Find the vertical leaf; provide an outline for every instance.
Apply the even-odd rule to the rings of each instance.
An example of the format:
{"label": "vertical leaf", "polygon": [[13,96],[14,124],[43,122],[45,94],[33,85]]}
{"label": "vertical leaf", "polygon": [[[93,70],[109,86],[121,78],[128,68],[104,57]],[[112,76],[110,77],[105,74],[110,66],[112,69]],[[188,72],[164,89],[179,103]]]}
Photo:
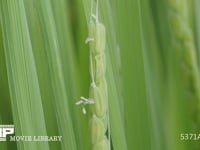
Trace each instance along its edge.
{"label": "vertical leaf", "polygon": [[55,20],[53,15],[52,6],[50,0],[46,0],[42,1],[38,0],[37,3],[38,13],[40,18],[41,26],[43,37],[46,37],[45,44],[45,50],[47,55],[48,63],[48,68],[51,75],[50,78],[51,78],[50,82],[53,89],[53,93],[54,97],[53,103],[55,107],[55,111],[57,119],[58,124],[59,134],[63,136],[63,138],[61,144],[62,148],[65,149],[76,150],[77,148],[74,131],[70,110],[70,106],[69,104],[70,102],[67,95],[67,91],[66,84],[71,82],[67,81],[68,83],[65,83],[65,81],[62,63],[61,52],[60,50],[62,45],[59,44],[59,37],[57,33]]}
{"label": "vertical leaf", "polygon": [[[8,75],[9,86],[10,90],[11,100],[12,107],[16,134],[19,135],[46,135],[46,130],[43,111],[37,75],[32,49],[28,28],[27,23],[23,0],[15,1],[7,0],[9,1],[1,1],[1,17],[3,32],[4,45]],[[39,149],[48,150],[49,148],[48,143],[24,142],[18,142],[18,149]]]}

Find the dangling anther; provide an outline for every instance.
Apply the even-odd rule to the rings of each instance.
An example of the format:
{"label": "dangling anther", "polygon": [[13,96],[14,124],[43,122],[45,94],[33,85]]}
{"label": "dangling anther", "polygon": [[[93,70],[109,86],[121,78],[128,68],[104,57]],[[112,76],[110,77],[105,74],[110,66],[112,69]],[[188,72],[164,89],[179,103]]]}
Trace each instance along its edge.
{"label": "dangling anther", "polygon": [[88,99],[84,97],[80,97],[80,100],[75,103],[77,105],[84,105],[82,107],[82,111],[84,115],[88,113],[87,112],[85,106],[85,105],[89,105],[94,104],[94,101],[92,99]]}

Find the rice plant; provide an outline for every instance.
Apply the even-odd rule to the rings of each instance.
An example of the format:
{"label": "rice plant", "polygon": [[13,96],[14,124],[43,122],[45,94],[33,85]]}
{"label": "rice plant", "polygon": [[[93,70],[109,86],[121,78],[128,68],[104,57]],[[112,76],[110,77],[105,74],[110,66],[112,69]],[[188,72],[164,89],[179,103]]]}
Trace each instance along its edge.
{"label": "rice plant", "polygon": [[199,12],[200,4],[198,0],[69,0],[0,0],[0,150],[7,150],[196,150],[200,149],[200,76],[199,72],[200,64],[200,31],[200,25]]}

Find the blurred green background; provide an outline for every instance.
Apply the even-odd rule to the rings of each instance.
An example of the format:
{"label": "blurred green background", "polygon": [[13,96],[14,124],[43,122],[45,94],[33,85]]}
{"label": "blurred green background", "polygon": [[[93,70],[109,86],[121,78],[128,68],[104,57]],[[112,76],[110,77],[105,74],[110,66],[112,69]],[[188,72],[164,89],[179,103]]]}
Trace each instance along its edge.
{"label": "blurred green background", "polygon": [[[112,150],[200,150],[200,139],[191,137],[187,139],[187,133],[200,134],[200,78],[199,74],[200,64],[200,0],[99,0],[99,18],[106,28],[106,77],[108,85],[108,97]],[[88,122],[90,116],[82,114],[81,109],[74,104],[82,96],[88,97],[90,81],[89,68],[89,46],[84,43],[88,35],[88,26],[92,2],[95,6],[96,0],[0,0],[0,124],[15,124],[15,136],[36,135],[61,135],[63,138],[61,142],[0,142],[0,150],[90,150],[90,138]]]}

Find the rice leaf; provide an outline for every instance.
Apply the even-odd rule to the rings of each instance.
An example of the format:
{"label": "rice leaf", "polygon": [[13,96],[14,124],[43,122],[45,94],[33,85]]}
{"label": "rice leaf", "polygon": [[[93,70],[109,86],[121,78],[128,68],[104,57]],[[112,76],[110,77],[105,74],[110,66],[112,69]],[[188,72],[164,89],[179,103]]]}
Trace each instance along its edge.
{"label": "rice leaf", "polygon": [[[8,76],[9,85],[11,100],[14,122],[16,131],[16,135],[27,135],[31,136],[38,135],[46,135],[46,130],[40,92],[35,64],[27,23],[26,15],[24,7],[24,2],[21,0],[13,2],[9,0],[7,1],[0,1],[1,5],[1,18],[3,31],[4,47],[6,59],[6,63]],[[49,148],[48,143],[24,142],[18,142],[17,145],[19,149],[41,149],[48,150]]]}
{"label": "rice leaf", "polygon": [[[49,0],[45,0],[43,1],[37,1],[36,4],[41,24],[41,26],[43,37],[46,37],[45,44],[48,63],[48,68],[51,75],[50,78],[51,78],[50,82],[53,89],[54,99],[53,103],[55,107],[55,110],[57,118],[59,133],[59,134],[63,136],[62,140],[61,145],[63,149],[67,149],[76,150],[77,146],[74,133],[75,129],[73,127],[72,120],[70,110],[70,105],[69,107],[70,102],[68,98],[66,90],[66,86],[63,69],[60,49],[62,45],[59,44],[59,41],[56,26],[55,20],[53,14],[52,6],[50,1]],[[70,83],[69,81],[66,82]]]}

